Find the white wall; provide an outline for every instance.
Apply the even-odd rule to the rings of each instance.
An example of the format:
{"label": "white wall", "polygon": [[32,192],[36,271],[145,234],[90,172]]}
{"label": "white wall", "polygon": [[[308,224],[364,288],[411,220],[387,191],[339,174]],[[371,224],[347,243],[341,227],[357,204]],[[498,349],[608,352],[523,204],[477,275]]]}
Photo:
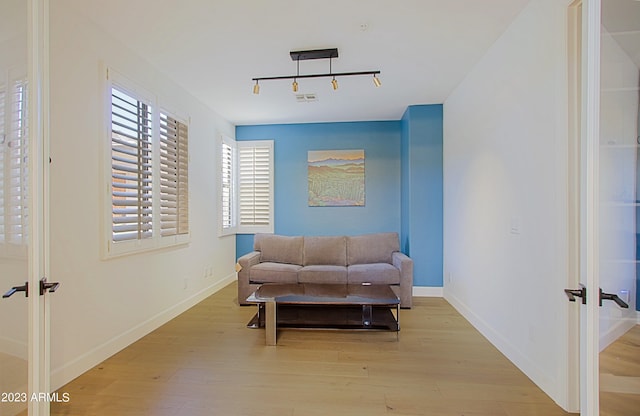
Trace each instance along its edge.
{"label": "white wall", "polygon": [[566,27],[568,2],[553,0],[532,0],[444,103],[444,296],[518,367],[561,406],[567,407],[567,329],[569,303],[563,291],[567,283],[568,251],[567,212],[568,153],[567,134],[567,84]]}
{"label": "white wall", "polygon": [[[62,287],[51,299],[52,339],[52,387],[57,388],[210,294],[235,278],[235,237],[217,238],[215,137],[222,133],[234,138],[234,127],[163,76],[162,72],[133,54],[89,22],[77,18],[72,10],[61,0],[51,3],[51,195],[50,220],[51,236],[50,281],[61,281]],[[102,261],[101,239],[108,238],[101,229],[102,199],[106,191],[101,170],[102,147],[107,137],[105,118],[106,86],[103,75],[105,66],[112,67],[146,89],[156,93],[180,113],[190,116],[190,198],[191,242],[188,246]],[[213,267],[213,277],[204,277],[204,269]]]}
{"label": "white wall", "polygon": [[603,349],[637,323],[635,309],[636,299],[636,203],[638,197],[636,187],[638,120],[638,91],[640,75],[638,68],[610,34],[603,27],[601,39],[601,61],[600,150],[600,263],[600,286],[606,292],[618,294],[621,290],[628,290],[630,297],[630,308],[625,311],[612,302],[604,302],[600,312],[600,347]]}

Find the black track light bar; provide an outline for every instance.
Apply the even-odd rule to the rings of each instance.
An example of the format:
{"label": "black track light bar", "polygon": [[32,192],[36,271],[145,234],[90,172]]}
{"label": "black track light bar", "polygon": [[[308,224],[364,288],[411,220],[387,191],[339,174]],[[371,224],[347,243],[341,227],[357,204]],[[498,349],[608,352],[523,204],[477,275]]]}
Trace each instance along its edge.
{"label": "black track light bar", "polygon": [[[255,82],[253,89],[253,94],[259,94],[260,87],[258,81],[277,80],[282,80],[293,79],[292,88],[294,92],[298,92],[298,79],[333,77],[331,83],[334,90],[338,90],[338,83],[335,77],[373,75],[374,86],[379,87],[381,84],[381,80],[375,76],[380,74],[380,70],[372,71],[342,72],[334,73],[332,69],[332,59],[338,57],[338,48],[332,48],[330,49],[305,50],[301,51],[291,51],[290,54],[291,59],[296,62],[297,72],[295,75],[276,76],[264,77],[255,77],[251,80]],[[314,59],[329,59],[329,72],[316,74],[300,74],[300,60],[311,60]]]}
{"label": "black track light bar", "polygon": [[253,81],[274,80],[291,79],[314,78],[329,77],[352,76],[372,75],[376,75],[381,74],[379,70],[375,71],[365,71],[353,72],[331,73],[314,74],[296,75],[277,76],[269,77],[260,77],[252,78]]}
{"label": "black track light bar", "polygon": [[308,50],[300,51],[291,51],[290,54],[292,60],[295,61],[305,60],[320,59],[329,59],[338,57],[338,48],[331,48],[329,49]]}

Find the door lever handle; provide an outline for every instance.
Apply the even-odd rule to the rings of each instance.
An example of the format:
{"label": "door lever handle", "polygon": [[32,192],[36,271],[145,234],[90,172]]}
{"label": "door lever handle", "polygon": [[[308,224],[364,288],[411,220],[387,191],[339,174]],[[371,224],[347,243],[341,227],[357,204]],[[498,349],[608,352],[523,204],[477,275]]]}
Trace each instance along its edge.
{"label": "door lever handle", "polygon": [[28,282],[24,282],[26,283],[22,286],[15,286],[13,287],[2,296],[3,298],[7,298],[11,296],[17,292],[25,292],[25,297],[28,297]]}
{"label": "door lever handle", "polygon": [[626,309],[630,306],[625,302],[616,294],[608,293],[604,293],[601,288],[600,291],[599,306],[602,306],[602,301],[605,300],[612,300],[619,306]]}
{"label": "door lever handle", "polygon": [[46,281],[46,277],[40,280],[40,293],[41,297],[47,290],[51,293],[55,292],[58,288],[59,288],[60,284],[59,282],[53,282],[49,283]]}
{"label": "door lever handle", "polygon": [[576,301],[575,297],[579,297],[582,299],[581,303],[585,305],[587,301],[586,292],[586,288],[585,286],[581,284],[579,289],[564,289],[565,293],[568,297],[570,302],[574,302]]}

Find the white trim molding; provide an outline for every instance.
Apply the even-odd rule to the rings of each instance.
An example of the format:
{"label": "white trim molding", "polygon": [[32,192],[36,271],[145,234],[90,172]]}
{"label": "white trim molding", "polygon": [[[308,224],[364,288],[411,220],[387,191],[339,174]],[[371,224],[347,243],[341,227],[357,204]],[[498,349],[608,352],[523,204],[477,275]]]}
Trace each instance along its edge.
{"label": "white trim molding", "polygon": [[430,287],[418,286],[414,286],[412,292],[413,296],[418,297],[444,297],[443,287]]}
{"label": "white trim molding", "polygon": [[171,320],[236,280],[236,274],[233,273],[190,297],[143,322],[114,338],[61,367],[53,370],[51,376],[52,391],[59,388],[93,367]]}

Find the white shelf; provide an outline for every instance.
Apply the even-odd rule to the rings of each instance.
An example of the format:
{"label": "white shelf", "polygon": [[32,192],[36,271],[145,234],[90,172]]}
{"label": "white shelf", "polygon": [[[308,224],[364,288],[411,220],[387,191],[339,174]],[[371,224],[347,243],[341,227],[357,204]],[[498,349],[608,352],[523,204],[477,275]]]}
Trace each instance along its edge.
{"label": "white shelf", "polygon": [[636,144],[610,144],[606,143],[599,146],[602,148],[623,149],[639,149],[640,145]]}
{"label": "white shelf", "polygon": [[630,87],[620,87],[614,88],[610,87],[601,89],[601,92],[606,93],[627,92],[632,92],[639,91],[640,87],[628,86]]}
{"label": "white shelf", "polygon": [[626,259],[606,259],[602,260],[603,263],[614,264],[636,264],[640,263],[640,260]]}
{"label": "white shelf", "polygon": [[618,201],[604,201],[603,200],[602,205],[609,207],[640,207],[640,201],[634,202],[628,201],[630,202]]}

